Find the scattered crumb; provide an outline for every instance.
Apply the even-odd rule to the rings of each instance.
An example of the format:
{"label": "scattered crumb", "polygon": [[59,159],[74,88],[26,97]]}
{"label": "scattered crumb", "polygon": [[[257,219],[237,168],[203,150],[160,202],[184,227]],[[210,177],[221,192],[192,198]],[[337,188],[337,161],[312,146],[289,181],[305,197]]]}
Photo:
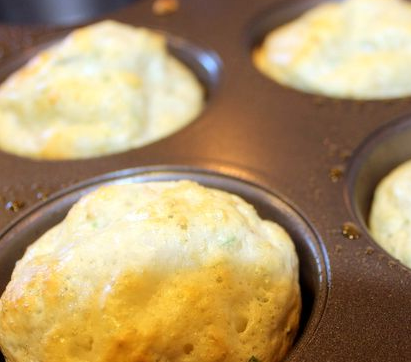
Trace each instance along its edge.
{"label": "scattered crumb", "polygon": [[43,201],[47,200],[49,196],[48,192],[40,190],[38,190],[36,194],[36,198],[39,200]]}
{"label": "scattered crumb", "polygon": [[25,202],[21,201],[8,201],[5,206],[6,210],[8,210],[12,212],[17,212],[25,206]]}
{"label": "scattered crumb", "polygon": [[389,267],[392,268],[398,264],[394,261],[390,260],[388,263]]}
{"label": "scattered crumb", "polygon": [[154,14],[157,15],[161,16],[166,15],[173,13],[177,11],[179,7],[179,0],[155,0],[153,3],[152,9]]}
{"label": "scattered crumb", "polygon": [[334,167],[329,171],[329,177],[333,183],[335,183],[337,182],[343,177],[344,173],[344,168],[342,165],[338,165]]}
{"label": "scattered crumb", "polygon": [[361,236],[360,232],[355,224],[351,222],[345,222],[342,226],[341,233],[344,237],[350,240],[356,240],[360,238]]}

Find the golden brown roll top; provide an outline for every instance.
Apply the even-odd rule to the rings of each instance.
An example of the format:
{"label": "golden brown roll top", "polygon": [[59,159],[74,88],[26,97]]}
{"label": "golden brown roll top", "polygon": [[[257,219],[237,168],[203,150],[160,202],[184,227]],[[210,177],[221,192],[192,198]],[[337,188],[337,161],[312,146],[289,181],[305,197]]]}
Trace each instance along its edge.
{"label": "golden brown roll top", "polygon": [[0,301],[0,345],[9,362],[138,361],[210,361],[246,362],[253,356],[264,362],[279,361],[290,347],[297,330],[301,305],[298,277],[298,262],[293,243],[282,228],[270,221],[262,221],[251,206],[235,195],[201,186],[189,181],[119,185],[103,187],[82,198],[72,209],[64,221],[49,231],[31,246],[16,267],[11,280]]}

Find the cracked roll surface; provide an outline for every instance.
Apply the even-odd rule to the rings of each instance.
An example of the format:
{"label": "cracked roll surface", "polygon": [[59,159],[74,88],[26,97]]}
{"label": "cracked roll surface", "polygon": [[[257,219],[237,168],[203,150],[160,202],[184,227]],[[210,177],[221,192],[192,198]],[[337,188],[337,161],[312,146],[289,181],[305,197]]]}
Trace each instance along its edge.
{"label": "cracked roll surface", "polygon": [[0,347],[9,362],[105,362],[206,361],[248,362],[252,356],[263,362],[280,361],[292,344],[298,327],[301,305],[298,275],[298,262],[293,243],[287,233],[277,224],[260,219],[253,207],[237,196],[222,191],[204,187],[189,181],[104,186],[85,196],[73,206],[64,221],[51,229],[30,246],[14,270],[12,278],[0,300]]}
{"label": "cracked roll surface", "polygon": [[407,96],[411,94],[411,70],[409,66],[411,59],[411,3],[403,0],[344,0],[346,1],[325,2],[308,11],[297,19],[274,30],[267,35],[261,47],[256,50],[253,55],[254,63],[258,69],[281,84],[304,91],[339,98],[364,99],[381,99]]}
{"label": "cracked roll surface", "polygon": [[406,265],[411,268],[411,161],[407,161],[390,172],[377,186],[371,208],[369,224],[371,233],[373,237],[386,251]]}
{"label": "cracked roll surface", "polygon": [[204,92],[199,82],[188,68],[168,53],[164,36],[144,28],[138,28],[112,21],[104,21],[74,31],[60,42],[41,52],[24,66],[9,77],[0,87],[0,148],[6,152],[37,159],[75,159],[92,157],[115,153],[139,147],[169,135],[186,125],[199,114],[203,106]]}

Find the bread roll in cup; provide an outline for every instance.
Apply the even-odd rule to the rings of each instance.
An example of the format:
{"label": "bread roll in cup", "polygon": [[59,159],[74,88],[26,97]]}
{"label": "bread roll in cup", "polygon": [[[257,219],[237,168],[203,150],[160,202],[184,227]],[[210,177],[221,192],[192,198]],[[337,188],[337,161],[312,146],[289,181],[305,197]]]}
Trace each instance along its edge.
{"label": "bread roll in cup", "polygon": [[72,207],[65,220],[47,232],[28,248],[24,256],[17,264],[10,282],[0,300],[0,347],[9,362],[153,362],[158,361],[189,362],[247,362],[251,359],[263,362],[280,361],[291,346],[298,328],[301,305],[297,258],[293,242],[285,231],[273,222],[260,219],[253,207],[235,195],[202,186],[190,181],[179,181],[105,186],[85,196]]}

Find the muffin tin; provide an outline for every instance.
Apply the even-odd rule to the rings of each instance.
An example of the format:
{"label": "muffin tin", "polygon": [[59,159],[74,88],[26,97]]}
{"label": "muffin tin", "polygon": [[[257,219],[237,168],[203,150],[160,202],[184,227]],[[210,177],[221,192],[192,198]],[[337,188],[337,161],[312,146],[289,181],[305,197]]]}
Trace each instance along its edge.
{"label": "muffin tin", "polygon": [[[174,135],[142,148],[114,155],[78,161],[34,161],[0,152],[0,266],[0,292],[5,288],[14,264],[26,247],[47,229],[62,219],[70,206],[84,193],[100,184],[189,178],[206,185],[237,193],[255,205],[261,216],[277,221],[292,234],[299,256],[304,308],[300,331],[293,348],[287,356],[286,361],[411,361],[411,319],[409,311],[411,298],[411,272],[375,244],[367,231],[367,215],[374,186],[389,170],[411,156],[411,105],[411,98],[367,102],[333,99],[304,93],[280,86],[259,73],[252,65],[250,53],[268,30],[295,17],[320,1],[302,0],[272,1],[220,0],[182,0],[178,12],[162,17],[152,14],[152,0],[138,0],[102,17],[159,30],[166,33],[172,52],[194,70],[207,89],[207,106],[198,119]],[[4,78],[41,48],[58,39],[70,29],[59,26],[41,25],[18,25],[9,23],[0,26],[0,77]]]}

